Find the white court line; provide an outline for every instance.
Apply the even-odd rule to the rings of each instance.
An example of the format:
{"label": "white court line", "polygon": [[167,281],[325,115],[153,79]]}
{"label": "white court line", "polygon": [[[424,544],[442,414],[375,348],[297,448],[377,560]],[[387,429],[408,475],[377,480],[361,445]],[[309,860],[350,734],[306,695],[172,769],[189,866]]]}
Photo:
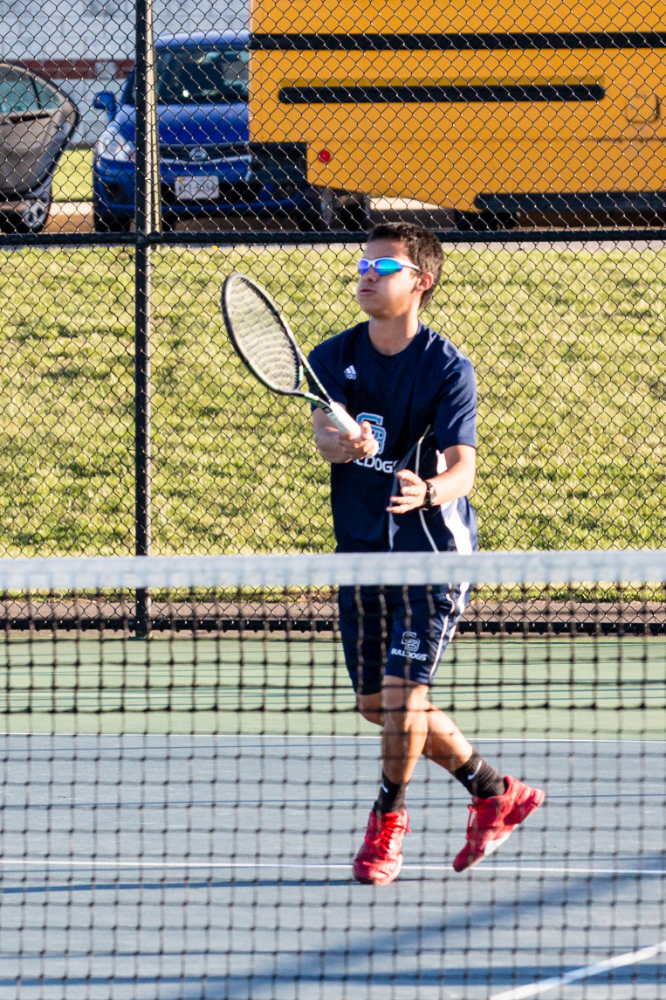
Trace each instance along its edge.
{"label": "white court line", "polygon": [[150,861],[120,858],[116,860],[106,861],[91,859],[85,861],[62,859],[2,858],[0,862],[0,866],[13,865],[25,865],[49,868],[54,867],[73,867],[115,869],[126,868],[149,869],[249,869],[265,868],[270,869],[312,869],[319,870],[340,869],[351,870],[351,864],[287,864],[280,862],[269,863],[247,862],[196,862],[187,860],[170,862]]}
{"label": "white court line", "polygon": [[[325,740],[346,739],[380,741],[380,735],[354,734],[221,734],[217,733],[203,734],[172,733],[160,734],[122,733],[54,733],[35,731],[17,731],[15,732],[0,732],[0,739],[15,737],[32,737],[54,739],[62,737],[69,738],[102,739],[155,739],[159,738],[172,740],[185,739],[189,740],[204,739],[278,739]],[[545,743],[646,744],[665,745],[666,740],[626,739],[621,737],[605,739],[585,738],[530,738],[517,736],[509,737],[496,736],[494,737],[474,737],[475,742],[505,743]]]}
{"label": "white court line", "polygon": [[666,940],[658,944],[628,953],[571,971],[560,977],[554,977],[491,995],[490,1000],[526,1000],[530,998],[567,984],[602,974],[610,970],[644,961],[666,951]]}
{"label": "white court line", "polygon": [[[92,868],[115,869],[127,868],[146,869],[234,869],[313,870],[317,871],[340,870],[350,870],[350,863],[288,863],[284,862],[192,861],[186,859],[175,861],[151,861],[133,858],[120,858],[111,860],[91,859],[86,860],[41,858],[0,858],[0,866],[29,866],[49,868]],[[610,875],[661,876],[666,875],[666,869],[571,868],[563,867],[504,865],[488,865],[474,871],[475,877],[481,874],[494,875],[502,873],[571,875]],[[419,871],[434,872],[443,871],[453,874],[451,864],[405,864],[401,871]]]}

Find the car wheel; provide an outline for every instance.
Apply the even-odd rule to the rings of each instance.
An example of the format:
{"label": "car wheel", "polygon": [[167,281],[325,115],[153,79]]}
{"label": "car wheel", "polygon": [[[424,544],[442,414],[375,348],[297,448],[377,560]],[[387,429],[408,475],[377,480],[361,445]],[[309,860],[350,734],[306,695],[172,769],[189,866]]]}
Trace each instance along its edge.
{"label": "car wheel", "polygon": [[42,232],[46,224],[49,214],[51,206],[51,198],[45,199],[40,198],[26,202],[25,208],[20,212],[15,228],[18,233],[29,234],[36,234]]}
{"label": "car wheel", "polygon": [[297,229],[302,232],[321,232],[327,229],[326,224],[320,213],[315,210],[310,210],[299,217],[297,224]]}
{"label": "car wheel", "polygon": [[350,232],[365,232],[370,228],[371,218],[369,207],[364,201],[356,201],[350,200],[340,211],[339,216],[342,228]]}
{"label": "car wheel", "polygon": [[297,225],[298,230],[304,232],[322,232],[332,228],[335,217],[335,206],[333,194],[327,189],[315,189],[309,194],[307,207],[300,210]]}
{"label": "car wheel", "polygon": [[131,217],[117,216],[111,213],[100,213],[94,209],[94,228],[96,233],[122,233],[130,231],[131,223]]}

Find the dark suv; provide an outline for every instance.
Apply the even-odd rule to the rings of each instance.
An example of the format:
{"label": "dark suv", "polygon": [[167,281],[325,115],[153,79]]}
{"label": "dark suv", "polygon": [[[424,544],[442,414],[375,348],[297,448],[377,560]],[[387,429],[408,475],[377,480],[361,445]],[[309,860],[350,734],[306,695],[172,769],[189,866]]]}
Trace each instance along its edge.
{"label": "dark suv", "polygon": [[[284,218],[286,228],[325,229],[336,223],[352,229],[364,229],[368,210],[363,196],[319,190],[307,182],[305,143],[251,143],[248,116],[248,31],[227,31],[163,36],[156,41],[159,141],[163,220],[165,228],[172,228],[178,220],[226,216],[230,221],[265,216]],[[98,93],[94,107],[106,109],[111,120],[94,148],[94,211],[96,231],[128,231],[134,212],[135,112],[134,73],[130,74],[119,103],[109,92]]]}

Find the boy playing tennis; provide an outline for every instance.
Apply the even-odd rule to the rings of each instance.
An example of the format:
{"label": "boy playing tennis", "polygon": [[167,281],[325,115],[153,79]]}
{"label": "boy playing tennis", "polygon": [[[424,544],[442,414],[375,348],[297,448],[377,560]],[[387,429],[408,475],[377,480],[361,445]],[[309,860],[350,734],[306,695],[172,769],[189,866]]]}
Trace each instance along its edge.
{"label": "boy playing tennis", "polygon": [[[470,552],[477,548],[475,515],[467,499],[475,478],[476,438],[476,392],[473,366],[450,342],[418,322],[418,310],[430,300],[441,275],[443,254],[436,236],[415,224],[391,223],[377,226],[370,234],[364,258],[359,263],[357,300],[370,319],[322,343],[309,355],[311,365],[333,399],[346,406],[363,428],[360,441],[338,431],[320,408],[313,411],[316,444],[322,457],[331,464],[332,508],[338,552],[443,551]],[[384,885],[396,878],[402,865],[401,843],[409,829],[404,795],[421,753],[447,770],[473,795],[465,844],[452,865],[460,872],[482,861],[508,838],[517,825],[541,805],[545,793],[508,776],[504,778],[477,753],[449,718],[428,701],[428,695],[442,652],[452,637],[469,596],[466,586],[411,587],[383,588],[339,588],[340,626],[348,670],[357,695],[358,709],[366,719],[383,727],[383,771],[378,797],[370,814],[365,840],[353,863],[354,877],[362,883]]]}

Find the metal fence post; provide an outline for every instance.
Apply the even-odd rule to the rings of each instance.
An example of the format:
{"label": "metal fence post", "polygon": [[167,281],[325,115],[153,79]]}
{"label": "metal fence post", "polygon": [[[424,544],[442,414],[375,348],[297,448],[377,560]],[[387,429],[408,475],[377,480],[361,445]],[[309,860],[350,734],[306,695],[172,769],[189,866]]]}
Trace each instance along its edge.
{"label": "metal fence post", "polygon": [[[161,212],[159,178],[159,151],[156,106],[155,67],[152,0],[136,0],[136,63],[135,88],[136,166],[135,213],[136,242],[135,255],[135,551],[137,555],[149,555],[151,550],[151,287],[152,270],[150,234],[161,230]],[[136,591],[136,634],[148,634],[150,618],[150,592],[144,589]]]}

